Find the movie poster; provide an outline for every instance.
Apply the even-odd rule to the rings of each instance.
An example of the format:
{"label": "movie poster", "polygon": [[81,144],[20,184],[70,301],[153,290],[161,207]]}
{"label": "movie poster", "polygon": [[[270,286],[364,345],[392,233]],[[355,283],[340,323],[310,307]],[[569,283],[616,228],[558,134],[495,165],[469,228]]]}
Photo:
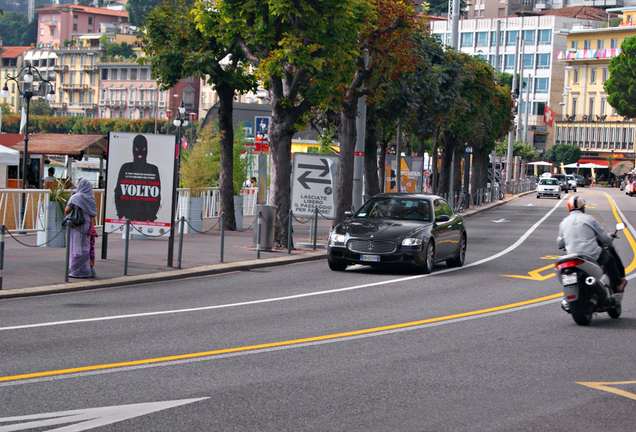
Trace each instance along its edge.
{"label": "movie poster", "polygon": [[[423,158],[416,156],[402,156],[401,161],[401,192],[416,193],[422,193]],[[385,192],[396,192],[396,168],[397,158],[393,155],[387,155],[385,162]]]}
{"label": "movie poster", "polygon": [[132,224],[143,233],[150,236],[157,236],[169,234],[173,194],[174,165],[176,152],[174,136],[149,134],[111,132],[109,136],[105,216],[104,225],[106,232],[112,232],[118,228],[123,231],[126,220],[130,219]]}

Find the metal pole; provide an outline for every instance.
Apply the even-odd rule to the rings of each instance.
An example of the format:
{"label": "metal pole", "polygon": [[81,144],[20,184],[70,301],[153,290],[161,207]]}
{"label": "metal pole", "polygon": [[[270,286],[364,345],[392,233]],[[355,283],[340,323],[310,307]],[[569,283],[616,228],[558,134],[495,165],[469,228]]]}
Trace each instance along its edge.
{"label": "metal pole", "polygon": [[[357,105],[358,115],[356,123],[356,141],[354,153],[352,200],[353,205],[356,209],[360,207],[364,201],[363,197],[364,161],[365,140],[366,128],[366,96],[358,97]],[[369,54],[365,50],[364,57],[365,69],[369,62]],[[364,85],[360,90],[364,90]]]}
{"label": "metal pole", "polygon": [[[512,129],[511,129],[508,134],[507,160],[506,163],[506,183],[510,181],[512,177],[513,162],[514,140],[514,133]],[[513,95],[517,88],[517,71],[519,51],[520,39],[518,36],[516,39],[514,71],[512,87]]]}
{"label": "metal pole", "polygon": [[183,245],[184,227],[185,217],[181,215],[180,222],[180,228],[179,245],[178,254],[177,267],[181,270],[182,252]]}
{"label": "metal pole", "polygon": [[528,127],[528,123],[530,107],[530,101],[529,97],[530,93],[530,87],[532,83],[532,76],[530,73],[528,76],[528,83],[526,89],[526,106],[524,118],[523,134],[522,138],[525,143],[529,142],[528,141],[527,136]]}
{"label": "metal pole", "polygon": [[128,267],[128,262],[129,244],[130,232],[131,224],[130,219],[126,219],[125,232],[125,239],[124,260],[124,275],[127,275]]}
{"label": "metal pole", "polygon": [[496,36],[495,47],[495,76],[497,76],[499,72],[500,65],[499,58],[499,51],[501,24],[501,20],[497,20],[496,25],[496,33],[495,38]]}
{"label": "metal pole", "polygon": [[399,193],[401,192],[401,138],[402,134],[401,125],[401,119],[398,119],[397,131],[396,154],[396,168],[395,172],[396,192]]}
{"label": "metal pole", "polygon": [[66,240],[65,259],[65,282],[69,282],[69,272],[70,250],[70,226],[67,225],[65,228],[66,232],[65,233]]}
{"label": "metal pole", "polygon": [[257,221],[257,240],[256,245],[257,259],[260,259],[261,243],[261,230],[262,216],[262,212],[260,211],[258,212]]}
{"label": "metal pole", "polygon": [[291,254],[292,244],[292,226],[293,210],[291,209],[289,210],[288,229],[288,234],[287,238],[288,244],[288,254]]}
{"label": "metal pole", "polygon": [[20,212],[20,216],[21,228],[24,229],[26,224],[25,222],[26,210],[26,197],[27,177],[28,163],[27,165],[28,149],[28,143],[29,111],[30,101],[31,95],[29,91],[25,90],[23,94],[26,104],[26,111],[25,134],[24,139],[23,162],[22,185],[23,192],[22,195],[22,200]]}
{"label": "metal pole", "polygon": [[[524,60],[525,50],[525,41],[521,38],[521,54],[519,62],[519,69],[520,81],[518,86],[519,90],[519,94],[518,105],[519,109],[517,119],[516,140],[519,141],[521,140],[521,135],[523,123],[522,120],[521,108],[523,104],[523,72],[525,64],[525,58]],[[527,100],[526,103],[527,106]]]}
{"label": "metal pole", "polygon": [[222,212],[220,218],[221,216],[221,225],[220,230],[221,228],[220,249],[220,262],[223,262],[224,258],[224,244],[225,224],[225,214],[226,213]]}
{"label": "metal pole", "polygon": [[318,220],[319,210],[318,212],[318,207],[315,207],[314,225],[313,246],[313,250],[316,250],[317,242],[317,236]]}
{"label": "metal pole", "polygon": [[453,0],[452,11],[452,46],[454,50],[459,51],[459,29],[460,7],[460,0]]}
{"label": "metal pole", "polygon": [[4,258],[5,240],[5,229],[6,229],[5,225],[1,225],[3,226],[0,226],[0,290],[2,290],[2,278]]}

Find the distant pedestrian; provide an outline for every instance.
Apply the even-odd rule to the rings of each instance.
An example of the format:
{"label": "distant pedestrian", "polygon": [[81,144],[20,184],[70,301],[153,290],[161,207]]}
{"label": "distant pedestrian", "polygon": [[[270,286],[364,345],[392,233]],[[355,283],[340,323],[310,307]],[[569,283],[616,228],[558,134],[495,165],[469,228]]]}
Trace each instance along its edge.
{"label": "distant pedestrian", "polygon": [[43,179],[44,183],[47,188],[51,188],[56,180],[55,176],[55,168],[53,167],[49,167],[48,170],[48,176]]}
{"label": "distant pedestrian", "polygon": [[81,208],[84,214],[85,223],[75,227],[71,227],[70,239],[69,250],[70,248],[69,265],[69,276],[80,278],[88,278],[93,276],[91,269],[91,239],[94,227],[93,219],[97,214],[96,202],[94,196],[92,186],[89,180],[82,178],[78,183],[76,192],[69,199],[64,214],[67,215],[75,207]]}

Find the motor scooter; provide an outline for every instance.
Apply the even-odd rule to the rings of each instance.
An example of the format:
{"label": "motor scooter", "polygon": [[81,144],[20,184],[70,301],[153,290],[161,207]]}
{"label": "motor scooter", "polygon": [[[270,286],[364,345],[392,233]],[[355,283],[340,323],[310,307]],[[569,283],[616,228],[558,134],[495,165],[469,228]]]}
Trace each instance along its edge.
{"label": "motor scooter", "polygon": [[[592,256],[581,254],[569,254],[560,258],[555,265],[564,291],[564,297],[561,305],[562,309],[571,314],[573,319],[578,325],[585,326],[590,324],[593,318],[593,314],[599,312],[607,312],[611,318],[616,319],[620,317],[622,310],[621,304],[624,292],[616,292],[611,288],[610,279],[603,269]],[[618,223],[613,238],[617,238],[616,232],[625,229],[625,223]],[[612,253],[617,256],[612,244],[606,247]]]}

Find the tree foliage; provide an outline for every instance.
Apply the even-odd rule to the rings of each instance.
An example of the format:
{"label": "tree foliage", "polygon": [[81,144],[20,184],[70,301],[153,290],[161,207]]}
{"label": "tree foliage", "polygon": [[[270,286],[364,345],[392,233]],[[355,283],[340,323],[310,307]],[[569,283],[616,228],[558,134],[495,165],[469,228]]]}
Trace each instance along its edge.
{"label": "tree foliage", "polygon": [[33,43],[37,42],[37,30],[38,20],[36,19],[29,23],[25,14],[16,12],[7,12],[0,16],[0,34],[2,37],[2,42],[4,46],[29,46]]}
{"label": "tree foliage", "polygon": [[544,159],[548,161],[553,163],[558,166],[562,164],[569,164],[577,162],[580,158],[581,154],[581,150],[579,146],[562,143],[557,143],[545,153]]}
{"label": "tree foliage", "polygon": [[621,55],[611,58],[609,65],[609,77],[605,82],[604,86],[608,96],[608,102],[616,111],[620,115],[630,118],[636,118],[636,36],[632,36],[624,40],[621,46]]}

